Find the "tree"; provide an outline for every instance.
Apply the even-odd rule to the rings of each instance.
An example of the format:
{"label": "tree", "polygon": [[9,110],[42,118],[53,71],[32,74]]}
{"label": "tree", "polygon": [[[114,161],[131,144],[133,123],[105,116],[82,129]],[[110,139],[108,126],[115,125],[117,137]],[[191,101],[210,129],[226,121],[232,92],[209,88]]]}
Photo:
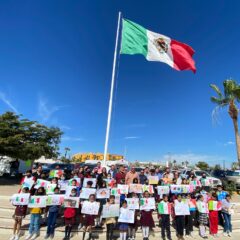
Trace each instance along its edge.
{"label": "tree", "polygon": [[11,112],[6,112],[0,116],[0,155],[25,160],[34,160],[42,156],[49,158],[53,158],[58,156],[59,144],[62,133],[60,129],[53,127],[49,127],[42,125],[35,121],[31,121],[27,119],[20,119],[21,116]]}
{"label": "tree", "polygon": [[200,161],[196,164],[196,168],[197,167],[202,170],[207,170],[209,167],[208,163],[201,161]]}
{"label": "tree", "polygon": [[237,153],[237,157],[239,166],[240,166],[240,140],[238,126],[238,108],[236,104],[236,103],[240,101],[240,85],[239,85],[233,80],[225,80],[223,83],[224,89],[224,93],[222,93],[218,87],[216,85],[212,84],[209,86],[217,93],[217,97],[211,97],[211,101],[216,104],[218,108],[228,107],[228,112],[233,122],[234,128],[235,137]]}
{"label": "tree", "polygon": [[221,165],[220,164],[216,164],[214,167],[214,170],[221,170]]}

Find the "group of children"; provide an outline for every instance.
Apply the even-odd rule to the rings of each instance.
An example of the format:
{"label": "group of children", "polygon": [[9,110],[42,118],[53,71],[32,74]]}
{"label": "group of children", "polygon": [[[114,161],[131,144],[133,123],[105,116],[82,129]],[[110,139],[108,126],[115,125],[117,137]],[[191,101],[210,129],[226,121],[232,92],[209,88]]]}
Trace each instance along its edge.
{"label": "group of children", "polygon": [[[98,201],[100,206],[98,215],[82,214],[81,210],[83,201],[80,201],[79,208],[69,207],[62,208],[60,205],[47,206],[46,208],[29,208],[30,216],[29,233],[25,239],[30,240],[36,239],[40,233],[41,219],[43,215],[47,225],[47,229],[45,239],[53,239],[57,220],[61,214],[64,218],[65,232],[64,240],[70,239],[72,235],[72,228],[76,225],[79,231],[84,226],[83,235],[83,239],[93,239],[92,231],[94,227],[101,227],[104,223],[106,226],[106,240],[113,240],[115,230],[119,230],[121,240],[135,240],[137,228],[141,228],[143,240],[149,240],[150,230],[155,227],[153,215],[158,208],[158,204],[162,202],[166,203],[169,207],[169,212],[159,214],[157,210],[162,239],[166,239],[171,240],[170,224],[172,219],[172,224],[176,230],[177,238],[180,240],[184,239],[184,235],[188,236],[192,236],[194,226],[199,226],[199,233],[202,238],[207,238],[206,227],[209,225],[210,234],[215,237],[218,237],[218,225],[223,219],[224,229],[224,235],[230,237],[232,232],[231,221],[231,214],[232,208],[230,195],[223,191],[222,186],[218,186],[217,191],[206,191],[206,189],[198,187],[194,192],[185,194],[174,194],[170,193],[159,196],[156,191],[151,195],[147,190],[140,194],[136,193],[121,194],[118,202],[113,194],[107,199],[97,199],[95,194],[90,195],[88,201],[93,202]],[[140,198],[148,199],[154,197],[157,208],[154,209],[134,210],[134,223],[118,221],[117,217],[102,218],[101,213],[104,205],[108,206],[114,204],[119,203],[120,215],[129,209],[125,198]],[[10,240],[18,240],[23,218],[25,218],[28,211],[27,205],[19,205],[15,207],[13,234]],[[46,195],[46,190],[43,186],[35,190],[34,186],[30,189],[25,187],[21,189],[21,193],[29,193],[32,195],[42,196]],[[71,182],[72,187],[69,197],[80,197],[82,183],[78,186],[77,181],[73,178]],[[182,202],[187,202],[189,209],[189,214],[175,214],[175,207]],[[57,185],[54,190],[54,194],[63,194],[66,190],[61,190],[59,182],[65,180],[61,178],[52,178],[51,182]],[[202,210],[202,203],[206,203],[206,207],[210,201],[220,202],[219,208],[212,210]],[[96,188],[103,188],[107,187],[107,182],[103,179],[97,179]],[[28,171],[25,178],[33,178],[30,171]],[[89,180],[86,187],[91,188],[93,183]]]}

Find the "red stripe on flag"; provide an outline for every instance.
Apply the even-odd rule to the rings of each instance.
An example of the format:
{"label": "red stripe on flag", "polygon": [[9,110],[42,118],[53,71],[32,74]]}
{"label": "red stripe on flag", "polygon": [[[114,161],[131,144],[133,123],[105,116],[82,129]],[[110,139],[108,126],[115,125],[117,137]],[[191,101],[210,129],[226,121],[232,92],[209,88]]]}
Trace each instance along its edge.
{"label": "red stripe on flag", "polygon": [[194,50],[189,46],[183,43],[179,42],[175,40],[171,40],[171,48],[173,57],[174,65],[173,67],[177,70],[192,70],[195,74],[196,70],[195,63],[192,57],[194,53]]}

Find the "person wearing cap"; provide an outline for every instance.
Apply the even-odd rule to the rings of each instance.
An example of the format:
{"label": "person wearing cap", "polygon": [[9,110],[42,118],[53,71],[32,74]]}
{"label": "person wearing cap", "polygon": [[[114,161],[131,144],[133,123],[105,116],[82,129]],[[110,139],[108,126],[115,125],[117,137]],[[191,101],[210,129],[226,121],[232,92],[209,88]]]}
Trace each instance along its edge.
{"label": "person wearing cap", "polygon": [[126,174],[125,179],[125,184],[129,185],[127,184],[131,184],[133,183],[133,179],[135,179],[135,178],[139,180],[139,176],[134,167],[132,167],[130,171]]}

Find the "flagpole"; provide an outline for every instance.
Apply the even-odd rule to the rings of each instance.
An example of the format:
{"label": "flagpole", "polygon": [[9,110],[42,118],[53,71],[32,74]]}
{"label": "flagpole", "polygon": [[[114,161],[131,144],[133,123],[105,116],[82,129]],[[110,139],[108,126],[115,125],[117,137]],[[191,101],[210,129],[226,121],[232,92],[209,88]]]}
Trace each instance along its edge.
{"label": "flagpole", "polygon": [[114,86],[115,80],[116,62],[117,56],[118,42],[120,25],[121,17],[121,12],[119,12],[118,17],[117,31],[116,36],[115,47],[113,63],[112,76],[110,94],[109,104],[108,113],[107,123],[106,134],[104,150],[104,155],[103,166],[106,166],[107,155],[109,138],[110,129],[111,121],[112,109],[112,105]]}

